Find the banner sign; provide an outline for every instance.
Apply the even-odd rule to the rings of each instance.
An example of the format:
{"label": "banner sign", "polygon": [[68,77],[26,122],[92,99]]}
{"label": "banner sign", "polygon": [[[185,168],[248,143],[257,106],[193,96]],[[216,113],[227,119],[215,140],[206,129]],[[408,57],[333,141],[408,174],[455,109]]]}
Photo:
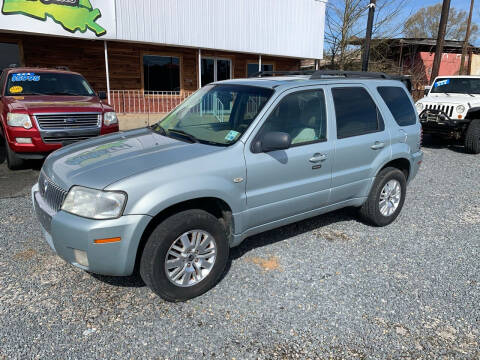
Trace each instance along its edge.
{"label": "banner sign", "polygon": [[83,38],[115,38],[116,34],[115,9],[115,0],[1,0],[2,4],[0,18],[0,29],[27,32],[31,32],[55,35],[73,36]]}

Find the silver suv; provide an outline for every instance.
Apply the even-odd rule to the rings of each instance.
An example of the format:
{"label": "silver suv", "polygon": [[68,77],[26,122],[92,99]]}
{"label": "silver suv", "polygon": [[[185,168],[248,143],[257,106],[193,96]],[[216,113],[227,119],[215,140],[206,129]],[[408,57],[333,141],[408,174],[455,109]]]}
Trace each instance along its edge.
{"label": "silver suv", "polygon": [[203,87],[158,123],[146,128],[104,136],[71,145],[54,152],[45,161],[38,182],[31,190],[34,206],[46,239],[52,249],[66,261],[87,271],[106,275],[127,276],[138,268],[143,281],[157,294],[169,301],[181,301],[200,295],[215,285],[225,269],[230,249],[251,235],[347,206],[357,207],[362,218],[376,226],[387,226],[399,215],[405,199],[407,183],[414,178],[422,161],[420,124],[412,100],[403,84],[382,74],[339,72],[316,72],[310,75],[260,77],[216,82]]}

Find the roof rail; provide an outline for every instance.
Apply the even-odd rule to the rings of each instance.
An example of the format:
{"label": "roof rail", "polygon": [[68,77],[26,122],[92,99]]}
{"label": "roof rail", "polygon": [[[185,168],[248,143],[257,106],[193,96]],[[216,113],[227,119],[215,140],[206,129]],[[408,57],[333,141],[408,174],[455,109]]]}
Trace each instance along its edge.
{"label": "roof rail", "polygon": [[354,71],[332,70],[318,70],[314,71],[310,79],[321,79],[327,77],[334,77],[357,78],[369,78],[386,79],[390,79],[390,76],[384,73],[380,72],[372,72]]}
{"label": "roof rail", "polygon": [[56,66],[55,69],[69,71],[70,69],[66,66]]}
{"label": "roof rail", "polygon": [[293,71],[262,71],[256,72],[250,75],[249,78],[256,77],[274,76],[279,75],[311,75],[316,71],[314,70],[295,70]]}

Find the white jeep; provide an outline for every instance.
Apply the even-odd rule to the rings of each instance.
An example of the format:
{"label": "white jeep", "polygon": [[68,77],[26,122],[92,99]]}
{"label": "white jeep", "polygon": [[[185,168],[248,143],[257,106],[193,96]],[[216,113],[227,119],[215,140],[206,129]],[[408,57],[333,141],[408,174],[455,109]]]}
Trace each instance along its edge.
{"label": "white jeep", "polygon": [[436,78],[432,86],[428,91],[425,97],[418,101],[416,105],[424,133],[437,138],[451,139],[463,141],[466,152],[474,154],[480,154],[480,76],[441,76]]}

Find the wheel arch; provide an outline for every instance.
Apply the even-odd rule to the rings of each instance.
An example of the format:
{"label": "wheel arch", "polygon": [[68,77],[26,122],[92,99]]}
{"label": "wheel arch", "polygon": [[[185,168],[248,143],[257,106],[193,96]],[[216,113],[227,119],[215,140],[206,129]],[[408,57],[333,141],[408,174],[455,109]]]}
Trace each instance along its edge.
{"label": "wheel arch", "polygon": [[225,228],[229,244],[234,233],[234,220],[231,206],[223,199],[216,197],[200,197],[179,202],[169,206],[162,210],[151,219],[144,231],[140,240],[136,253],[135,269],[138,270],[142,253],[145,247],[145,245],[150,235],[157,226],[164,220],[170,216],[181,211],[192,209],[198,209],[203,210],[215,216],[222,224]]}
{"label": "wheel arch", "polygon": [[407,180],[408,181],[411,171],[411,164],[409,160],[405,157],[397,157],[399,158],[392,159],[379,168],[376,174],[377,176],[379,172],[388,167],[392,167],[396,168],[400,170],[404,173],[406,181]]}

